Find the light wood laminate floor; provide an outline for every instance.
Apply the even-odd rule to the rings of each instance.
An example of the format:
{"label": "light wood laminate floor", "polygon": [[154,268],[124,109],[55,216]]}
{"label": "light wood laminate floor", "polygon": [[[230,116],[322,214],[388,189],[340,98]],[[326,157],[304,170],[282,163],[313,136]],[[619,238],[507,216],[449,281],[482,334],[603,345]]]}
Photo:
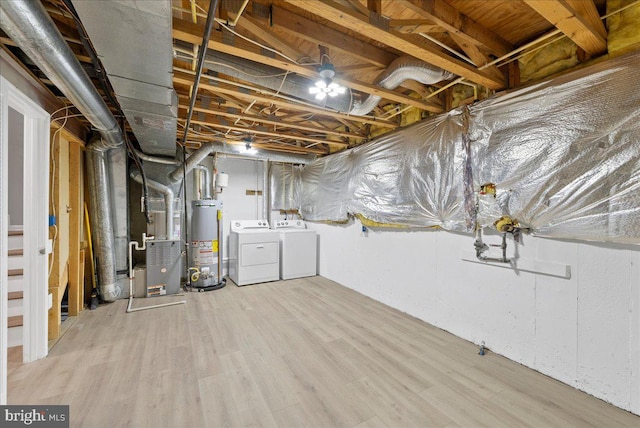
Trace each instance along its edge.
{"label": "light wood laminate floor", "polygon": [[[251,426],[280,427],[423,427],[488,426],[495,427],[640,426],[640,418],[495,354],[479,355],[476,346],[323,278],[317,277],[239,287],[230,282],[225,289],[206,293],[190,293],[185,296],[188,304],[125,314],[126,301],[120,301],[83,312],[45,359],[26,365],[11,363],[9,371],[9,404],[69,404],[72,427],[240,427]],[[135,300],[135,307],[178,298],[174,297]]]}

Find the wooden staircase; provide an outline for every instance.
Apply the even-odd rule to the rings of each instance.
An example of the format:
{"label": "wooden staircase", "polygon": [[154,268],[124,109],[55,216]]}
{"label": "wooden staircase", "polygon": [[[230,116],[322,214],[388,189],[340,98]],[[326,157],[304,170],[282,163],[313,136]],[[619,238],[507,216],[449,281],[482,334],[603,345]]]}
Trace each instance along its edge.
{"label": "wooden staircase", "polygon": [[23,343],[23,238],[23,232],[14,225],[13,230],[9,230],[8,235],[8,337],[8,348],[21,347]]}

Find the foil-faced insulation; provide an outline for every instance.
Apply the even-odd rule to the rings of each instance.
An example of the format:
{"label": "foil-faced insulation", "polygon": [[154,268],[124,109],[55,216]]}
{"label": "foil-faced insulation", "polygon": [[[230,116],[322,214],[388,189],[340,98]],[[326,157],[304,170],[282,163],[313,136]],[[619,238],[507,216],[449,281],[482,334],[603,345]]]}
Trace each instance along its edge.
{"label": "foil-faced insulation", "polygon": [[[640,88],[636,76],[640,63],[640,55],[634,54],[598,64],[537,85],[511,92],[476,104],[467,111],[461,108],[381,137],[366,145],[320,159],[304,167],[301,174],[300,209],[304,219],[319,221],[346,221],[350,214],[360,214],[376,222],[421,227],[438,226],[453,231],[472,231],[475,213],[470,212],[481,184],[495,183],[496,193],[479,197],[478,223],[488,227],[505,215],[517,220],[521,226],[533,234],[547,237],[629,243],[640,243]],[[465,182],[472,183],[473,192],[465,191]]]}
{"label": "foil-faced insulation", "polygon": [[271,201],[271,210],[288,210],[298,208],[300,205],[301,177],[302,167],[291,164],[286,164],[272,163],[270,177]]}
{"label": "foil-faced insulation", "polygon": [[[495,182],[497,211],[518,219],[521,226],[540,236],[640,244],[640,87],[637,83],[637,70],[640,65],[640,56],[634,55],[605,63],[491,100],[479,104],[473,108],[470,133],[475,149],[472,161],[475,184]],[[493,224],[495,215],[487,216],[481,209],[481,225]]]}

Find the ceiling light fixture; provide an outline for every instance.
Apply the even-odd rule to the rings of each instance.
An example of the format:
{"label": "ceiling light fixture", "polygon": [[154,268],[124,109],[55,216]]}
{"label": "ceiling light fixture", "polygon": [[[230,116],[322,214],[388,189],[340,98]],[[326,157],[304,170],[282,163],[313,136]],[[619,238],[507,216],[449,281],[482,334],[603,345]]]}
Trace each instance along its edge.
{"label": "ceiling light fixture", "polygon": [[334,97],[345,93],[346,88],[332,81],[332,79],[335,75],[335,70],[333,64],[329,63],[325,63],[320,66],[318,70],[320,77],[313,86],[309,88],[309,93],[314,94],[316,99],[319,101],[324,100],[327,96]]}
{"label": "ceiling light fixture", "polygon": [[249,139],[245,139],[244,142],[245,143],[244,147],[240,149],[240,152],[248,154],[253,154],[257,153],[257,151],[252,145],[252,141]]}

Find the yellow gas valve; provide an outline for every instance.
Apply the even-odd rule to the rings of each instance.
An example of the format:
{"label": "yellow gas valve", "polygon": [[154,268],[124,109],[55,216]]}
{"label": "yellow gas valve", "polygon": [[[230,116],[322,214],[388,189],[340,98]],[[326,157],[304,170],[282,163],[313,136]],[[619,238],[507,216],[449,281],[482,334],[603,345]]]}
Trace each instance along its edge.
{"label": "yellow gas valve", "polygon": [[478,192],[482,195],[487,195],[485,194],[493,195],[495,199],[496,193],[496,185],[493,183],[488,182],[490,183],[485,183],[480,186],[480,192]]}
{"label": "yellow gas valve", "polygon": [[499,232],[503,233],[512,232],[516,229],[520,227],[519,222],[515,219],[510,218],[512,217],[507,216],[503,216],[494,222],[494,226]]}

